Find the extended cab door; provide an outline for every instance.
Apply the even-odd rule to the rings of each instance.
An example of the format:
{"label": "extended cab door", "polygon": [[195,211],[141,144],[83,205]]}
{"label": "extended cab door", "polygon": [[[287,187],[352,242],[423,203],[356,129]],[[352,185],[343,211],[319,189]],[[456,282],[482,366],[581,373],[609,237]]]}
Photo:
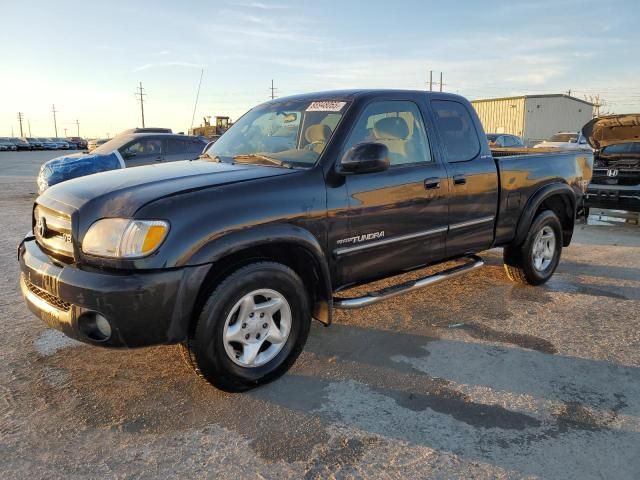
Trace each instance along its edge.
{"label": "extended cab door", "polygon": [[348,199],[348,227],[343,238],[338,238],[334,248],[340,284],[345,284],[362,281],[433,262],[444,256],[447,225],[447,180],[446,169],[431,152],[430,136],[418,105],[412,101],[388,100],[369,103],[358,118],[343,147],[342,153],[360,142],[377,142],[385,144],[389,150],[390,168],[381,172],[346,175],[345,180]]}
{"label": "extended cab door", "polygon": [[[449,194],[449,229],[446,241],[446,254],[450,257],[472,252],[477,252],[490,248],[493,243],[499,191],[497,167],[489,149],[477,117],[469,110],[473,107],[454,100],[435,99],[431,102],[436,128],[441,139],[442,152],[445,160],[448,174]],[[484,143],[479,142],[481,137]]]}

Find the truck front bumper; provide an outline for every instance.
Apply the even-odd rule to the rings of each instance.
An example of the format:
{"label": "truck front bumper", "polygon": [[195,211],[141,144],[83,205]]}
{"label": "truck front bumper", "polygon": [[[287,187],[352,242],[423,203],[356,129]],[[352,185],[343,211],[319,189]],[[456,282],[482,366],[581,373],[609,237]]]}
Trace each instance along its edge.
{"label": "truck front bumper", "polygon": [[585,197],[585,206],[589,207],[635,211],[640,211],[640,185],[613,185],[597,184],[591,183],[588,187]]}
{"label": "truck front bumper", "polygon": [[20,286],[28,308],[50,327],[61,331],[70,337],[88,343],[110,347],[134,347],[181,342],[186,339],[190,320],[200,286],[208,270],[209,265],[142,272],[109,272],[58,263],[43,252],[32,237],[26,237],[19,246],[18,255],[21,269]]}

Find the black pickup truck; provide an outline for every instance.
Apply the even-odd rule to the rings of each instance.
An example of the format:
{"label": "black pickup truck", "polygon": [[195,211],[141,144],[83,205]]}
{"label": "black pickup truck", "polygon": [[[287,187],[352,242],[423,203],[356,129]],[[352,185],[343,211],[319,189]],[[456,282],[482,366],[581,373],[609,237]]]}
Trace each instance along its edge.
{"label": "black pickup truck", "polygon": [[[591,178],[592,154],[581,151],[493,157],[477,115],[467,100],[456,95],[415,91],[365,90],[308,94],[271,101],[250,110],[198,160],[116,170],[76,179],[51,187],[34,202],[33,229],[18,246],[21,290],[30,309],[50,326],[86,343],[111,347],[135,347],[159,344],[181,344],[189,362],[200,375],[221,389],[238,392],[274,379],[288,370],[304,347],[312,317],[329,326],[334,308],[359,308],[480,267],[484,262],[475,254],[496,246],[504,247],[505,270],[513,281],[535,285],[545,282],[556,271],[562,248],[571,242],[577,207]],[[347,288],[449,260],[437,274],[354,298],[344,297]]]}

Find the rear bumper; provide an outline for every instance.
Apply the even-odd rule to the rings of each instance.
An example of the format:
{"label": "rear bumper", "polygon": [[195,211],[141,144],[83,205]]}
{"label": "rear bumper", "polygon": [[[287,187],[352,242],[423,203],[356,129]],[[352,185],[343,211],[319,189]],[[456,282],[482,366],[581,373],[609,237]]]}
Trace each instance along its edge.
{"label": "rear bumper", "polygon": [[[70,337],[88,343],[110,347],[134,347],[181,342],[186,339],[190,319],[200,286],[208,269],[208,265],[141,273],[133,272],[116,273],[84,269],[55,262],[42,251],[33,238],[28,237],[20,245],[18,251],[21,272],[20,286],[28,308],[50,327],[61,331]],[[96,313],[106,318],[111,328],[111,335],[106,339],[97,340],[87,336],[79,326],[83,320]]]}
{"label": "rear bumper", "polygon": [[640,211],[640,185],[633,185],[629,186],[623,185],[613,185],[595,184],[590,184],[584,197],[585,205],[587,207],[625,210],[634,211]]}

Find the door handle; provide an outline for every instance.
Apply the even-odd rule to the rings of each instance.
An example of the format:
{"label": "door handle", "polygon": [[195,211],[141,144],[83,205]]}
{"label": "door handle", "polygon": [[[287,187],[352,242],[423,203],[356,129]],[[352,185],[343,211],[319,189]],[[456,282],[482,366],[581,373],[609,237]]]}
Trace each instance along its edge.
{"label": "door handle", "polygon": [[433,178],[428,178],[424,180],[424,188],[427,190],[432,189],[436,189],[440,187],[440,178],[436,177],[431,177]]}
{"label": "door handle", "polygon": [[462,185],[466,184],[466,177],[463,175],[454,175],[453,178],[454,185]]}

